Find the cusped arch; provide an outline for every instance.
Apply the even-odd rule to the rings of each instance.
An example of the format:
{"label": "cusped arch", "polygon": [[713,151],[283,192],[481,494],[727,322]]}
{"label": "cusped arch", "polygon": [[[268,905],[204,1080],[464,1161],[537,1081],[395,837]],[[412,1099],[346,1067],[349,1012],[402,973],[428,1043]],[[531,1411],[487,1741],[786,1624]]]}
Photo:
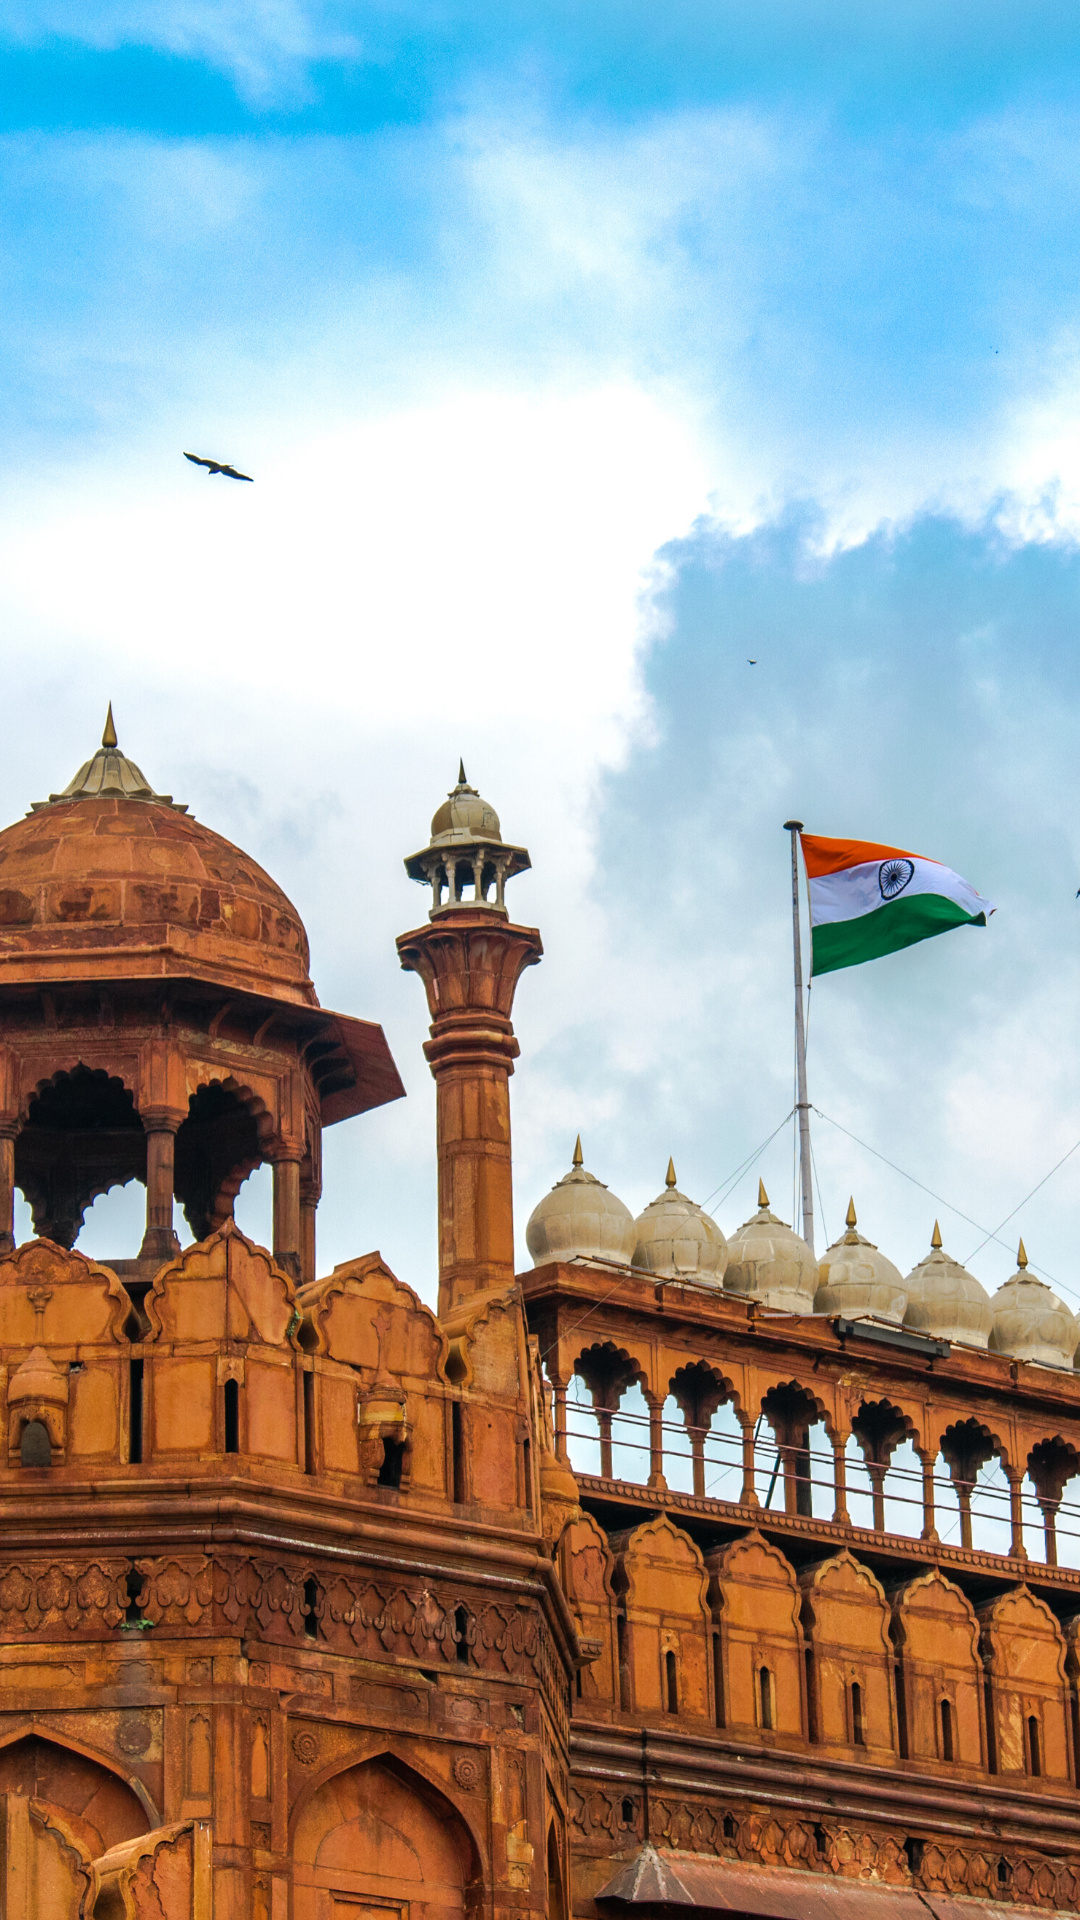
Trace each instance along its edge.
{"label": "cusped arch", "polygon": [[412,1755],[405,1756],[394,1741],[376,1738],[316,1773],[301,1794],[290,1818],[289,1851],[293,1863],[295,1920],[315,1920],[323,1913],[319,1895],[329,1890],[378,1897],[392,1887],[396,1898],[431,1899],[434,1888],[440,1915],[478,1915],[489,1875],[485,1849],[475,1824],[450,1790]]}
{"label": "cusped arch", "polygon": [[13,1789],[44,1801],[69,1814],[100,1838],[99,1854],[125,1840],[138,1838],[160,1824],[160,1816],[144,1783],[121,1768],[112,1756],[65,1734],[26,1721],[0,1734],[0,1794]]}
{"label": "cusped arch", "polygon": [[838,1428],[831,1410],[813,1387],[794,1377],[778,1374],[775,1378],[769,1380],[759,1395],[758,1412],[772,1423],[770,1408],[766,1403],[775,1395],[774,1406],[779,1402],[782,1396],[788,1396],[794,1406],[800,1396],[807,1412],[814,1414],[809,1424],[821,1423],[831,1444],[835,1444],[838,1437]]}
{"label": "cusped arch", "polygon": [[952,1469],[952,1458],[962,1459],[965,1454],[976,1463],[971,1476],[972,1485],[979,1466],[995,1457],[999,1459],[1004,1470],[1011,1474],[1013,1467],[1008,1448],[1002,1437],[982,1421],[970,1417],[963,1420],[952,1420],[937,1430],[933,1442],[934,1458],[940,1453]]}

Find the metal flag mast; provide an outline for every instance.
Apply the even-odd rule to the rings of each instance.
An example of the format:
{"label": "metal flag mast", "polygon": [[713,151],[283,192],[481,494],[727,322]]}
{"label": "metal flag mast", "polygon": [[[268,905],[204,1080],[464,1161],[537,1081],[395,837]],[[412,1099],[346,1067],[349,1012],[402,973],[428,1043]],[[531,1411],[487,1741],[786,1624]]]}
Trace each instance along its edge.
{"label": "metal flag mast", "polygon": [[804,827],[802,822],[790,820],[783,825],[791,836],[796,1042],[797,1092],[796,1108],[799,1134],[801,1189],[801,1235],[814,1252],[814,1226],[809,1121],[806,1066],[806,1042],[800,918],[798,861],[799,835]]}

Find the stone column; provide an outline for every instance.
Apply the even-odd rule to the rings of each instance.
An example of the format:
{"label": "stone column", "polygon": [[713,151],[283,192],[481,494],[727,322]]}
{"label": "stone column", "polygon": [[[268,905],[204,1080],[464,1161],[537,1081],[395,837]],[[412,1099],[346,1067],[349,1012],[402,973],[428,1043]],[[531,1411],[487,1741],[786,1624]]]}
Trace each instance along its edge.
{"label": "stone column", "polygon": [[317,1276],[316,1251],[316,1218],[320,1192],[317,1182],[309,1178],[301,1177],[299,1191],[300,1225],[300,1280],[303,1285],[310,1284]]}
{"label": "stone column", "polygon": [[18,1120],[0,1120],[0,1255],[14,1249],[15,1142],[19,1129]]}
{"label": "stone column", "polygon": [[150,1107],[142,1110],[141,1115],[146,1136],[147,1163],[146,1174],[146,1228],[140,1252],[141,1258],[165,1261],[180,1253],[179,1240],[173,1228],[175,1134],[186,1115],[171,1109]]}
{"label": "stone column", "polygon": [[662,1429],[664,1402],[651,1395],[646,1396],[649,1414],[650,1471],[647,1483],[649,1488],[663,1491],[668,1488],[663,1468],[663,1433]]}
{"label": "stone column", "polygon": [[934,1479],[934,1457],[927,1454],[921,1457],[922,1493],[924,1516],[921,1538],[936,1542],[939,1538],[936,1527]]}
{"label": "stone column", "polygon": [[299,1154],[275,1157],[273,1163],[273,1252],[275,1261],[297,1281],[301,1275],[301,1250],[302,1246],[300,1160]]}
{"label": "stone column", "polygon": [[1023,1536],[1022,1476],[1015,1473],[1008,1473],[1010,1507],[1011,1537],[1010,1551],[1013,1557],[1024,1559],[1028,1558]]}
{"label": "stone column", "polygon": [[567,1382],[562,1378],[548,1373],[553,1391],[554,1411],[554,1446],[557,1459],[568,1464],[567,1424]]}
{"label": "stone column", "polygon": [[397,939],[402,967],[417,972],[424,981],[432,1023],[425,1053],[437,1086],[437,1122],[440,1318],[475,1294],[508,1288],[514,1281],[509,1079],[519,1049],[509,1017],[522,969],[539,961],[543,950],[537,930],[512,925],[484,906],[460,909]]}
{"label": "stone column", "polygon": [[755,1483],[755,1437],[753,1424],[746,1424],[742,1429],[743,1481],[739,1503],[753,1507],[760,1507],[760,1502]]}
{"label": "stone column", "polygon": [[834,1507],[833,1522],[850,1526],[850,1517],[847,1506],[846,1469],[846,1440],[835,1434],[832,1438],[834,1473]]}

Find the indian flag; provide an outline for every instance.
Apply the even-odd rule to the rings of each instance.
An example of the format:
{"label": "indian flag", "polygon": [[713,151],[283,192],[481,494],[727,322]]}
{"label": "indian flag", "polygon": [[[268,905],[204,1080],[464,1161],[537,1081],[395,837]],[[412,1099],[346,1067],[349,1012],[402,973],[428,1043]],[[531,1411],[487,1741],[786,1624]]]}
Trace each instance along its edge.
{"label": "indian flag", "polygon": [[800,835],[809,888],[813,975],[869,961],[961,925],[985,926],[995,908],[956,872],[936,861],[901,849],[865,842]]}

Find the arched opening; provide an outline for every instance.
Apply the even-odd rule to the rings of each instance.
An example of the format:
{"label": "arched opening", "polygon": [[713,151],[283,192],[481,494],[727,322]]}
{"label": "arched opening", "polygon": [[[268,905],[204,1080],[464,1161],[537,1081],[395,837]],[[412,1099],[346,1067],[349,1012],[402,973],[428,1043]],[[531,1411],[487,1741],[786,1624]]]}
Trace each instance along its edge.
{"label": "arched opening", "polygon": [[857,1746],[865,1746],[865,1740],[862,1685],[857,1681],[852,1681],[850,1691],[852,1743]]}
{"label": "arched opening", "polygon": [[576,1392],[568,1404],[568,1438],[571,1463],[576,1467],[581,1456],[579,1443],[591,1441],[591,1427],[598,1438],[599,1477],[621,1479],[645,1485],[649,1477],[651,1453],[649,1409],[640,1385],[641,1369],[636,1360],[610,1342],[603,1342],[584,1351],[575,1362],[575,1381],[580,1377],[589,1393],[591,1406],[587,1409]]}
{"label": "arched opening", "polygon": [[137,1794],[122,1778],[94,1760],[38,1735],[29,1735],[0,1750],[0,1794],[12,1791],[43,1800],[81,1821],[97,1856],[117,1844],[149,1832],[153,1823]]}
{"label": "arched opening", "polygon": [[[97,1196],[146,1178],[146,1137],[132,1095],[120,1079],[81,1064],[55,1075],[30,1100],[26,1121],[15,1141],[15,1182],[31,1206],[34,1233],[69,1249],[76,1244],[88,1209]],[[141,1212],[133,1249],[137,1251],[144,1222]]]}
{"label": "arched opening", "polygon": [[[902,1520],[904,1532],[920,1534],[923,1524],[921,1470],[916,1483],[912,1462],[917,1468],[917,1459],[912,1449],[900,1454],[887,1488],[891,1463],[909,1437],[910,1422],[901,1409],[884,1399],[879,1401],[863,1401],[852,1424],[852,1430],[862,1455],[870,1492],[871,1524],[875,1531],[897,1530],[889,1525],[890,1520]],[[890,1505],[886,1512],[886,1494]],[[864,1519],[855,1524],[866,1524]]]}
{"label": "arched opening", "polygon": [[353,1903],[377,1914],[424,1913],[448,1920],[478,1912],[482,1893],[477,1850],[459,1813],[443,1795],[398,1761],[385,1757],[351,1767],[322,1783],[300,1809],[293,1833],[293,1920],[325,1920],[326,1915],[351,1915]]}
{"label": "arched opening", "polygon": [[566,1910],[562,1881],[562,1869],[554,1823],[549,1824],[547,1844],[547,1912],[548,1920],[565,1920]]}
{"label": "arched opening", "polygon": [[737,1501],[741,1498],[743,1474],[743,1429],[733,1401],[727,1398],[712,1413],[704,1443],[705,1477],[706,1496],[722,1500]]}
{"label": "arched opening", "polygon": [[794,1380],[771,1387],[762,1400],[761,1411],[764,1423],[773,1437],[774,1461],[770,1468],[765,1493],[758,1496],[769,1506],[781,1505],[788,1514],[831,1519],[835,1503],[834,1473],[832,1449],[824,1427],[821,1411],[813,1395]]}
{"label": "arched opening", "polygon": [[48,1429],[44,1422],[38,1419],[31,1419],[24,1425],[20,1440],[20,1465],[25,1468],[49,1468],[52,1463],[52,1447]]}
{"label": "arched opening", "polygon": [[765,1730],[774,1730],[775,1725],[774,1685],[771,1670],[763,1665],[758,1672],[759,1710],[760,1725]]}
{"label": "arched opening", "polygon": [[897,1443],[889,1459],[882,1482],[885,1528],[886,1532],[917,1538],[922,1533],[924,1518],[921,1461],[909,1436]]}
{"label": "arched opening", "polygon": [[1049,1565],[1077,1565],[1080,1542],[1077,1538],[1076,1507],[1063,1501],[1064,1489],[1080,1471],[1080,1456],[1073,1445],[1057,1435],[1037,1443],[1028,1456],[1028,1474],[1042,1519],[1043,1547],[1039,1557]]}
{"label": "arched opening", "polygon": [[[949,1509],[958,1519],[959,1544],[970,1550],[1009,1553],[1011,1546],[1011,1519],[1009,1489],[996,1442],[989,1429],[975,1419],[952,1424],[941,1437],[941,1457],[950,1475],[954,1500]],[[937,1531],[946,1537],[939,1520]],[[955,1537],[955,1527],[949,1533]]]}
{"label": "arched opening", "polygon": [[[174,1161],[174,1189],[196,1241],[204,1239],[232,1217],[235,1198],[247,1176],[264,1161],[258,1126],[252,1107],[235,1088],[215,1080],[198,1088],[189,1101],[188,1115],[176,1133]],[[261,1236],[259,1244],[271,1244],[269,1239]]]}
{"label": "arched opening", "polygon": [[1042,1772],[1040,1730],[1038,1717],[1034,1714],[1027,1716],[1026,1727],[1027,1769],[1031,1777],[1040,1777]]}
{"label": "arched opening", "polygon": [[952,1762],[955,1757],[954,1723],[953,1708],[949,1698],[942,1698],[939,1704],[941,1739],[941,1758],[947,1762]]}
{"label": "arched opening", "polygon": [[679,1709],[678,1694],[678,1678],[676,1653],[669,1648],[664,1655],[665,1705],[668,1714],[677,1715]]}
{"label": "arched opening", "polygon": [[663,1471],[669,1487],[703,1497],[709,1490],[710,1473],[706,1449],[712,1433],[712,1422],[721,1407],[727,1407],[733,1417],[725,1381],[714,1369],[702,1362],[695,1362],[679,1368],[671,1380],[664,1408],[663,1445]]}

